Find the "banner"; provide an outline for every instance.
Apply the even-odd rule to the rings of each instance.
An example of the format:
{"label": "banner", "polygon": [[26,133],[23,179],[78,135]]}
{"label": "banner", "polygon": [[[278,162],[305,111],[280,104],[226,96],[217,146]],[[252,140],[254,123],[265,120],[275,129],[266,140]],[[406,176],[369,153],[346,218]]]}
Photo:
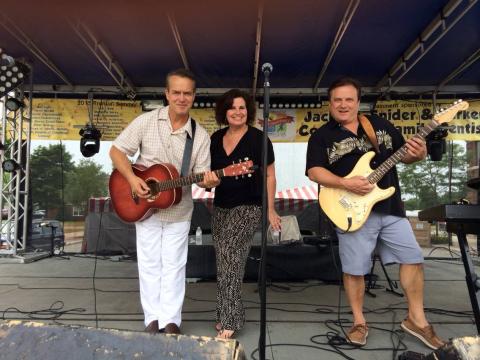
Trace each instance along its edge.
{"label": "banner", "polygon": [[[420,128],[427,124],[433,117],[433,101],[383,101],[378,102],[374,113],[387,119],[402,133],[405,138],[409,138],[416,134]],[[468,109],[463,111],[458,112],[452,121],[448,123],[449,129],[449,134],[446,140],[457,140],[476,141],[480,140],[480,100],[470,100]],[[437,101],[437,107],[442,108],[447,108],[452,105],[454,100],[441,100]]]}
{"label": "banner", "polygon": [[[88,100],[64,99],[34,99],[32,111],[32,140],[76,140],[80,139],[79,130],[85,126],[89,121],[88,108]],[[93,100],[93,122],[102,134],[101,140],[114,140],[118,135],[134,118],[142,113],[141,101],[103,100]]]}
{"label": "banner", "polygon": [[[63,140],[76,140],[80,138],[78,132],[88,121],[88,100],[52,99],[34,99],[32,122],[32,139]],[[328,102],[320,108],[284,109],[270,109],[268,128],[269,136],[273,142],[307,142],[310,136],[320,127],[329,121]],[[416,134],[418,130],[431,120],[433,115],[433,101],[420,101],[396,100],[377,102],[374,113],[390,121],[402,133],[405,138],[409,138]],[[142,113],[141,101],[99,100],[94,100],[93,123],[102,133],[102,140],[112,140],[136,117]],[[453,140],[480,141],[480,100],[470,100],[470,106],[467,110],[459,112],[449,124],[449,135],[446,139]],[[215,120],[214,109],[210,108],[191,109],[191,116],[196,120],[211,134],[219,128]],[[254,126],[263,129],[263,109],[258,109],[256,115]],[[446,108],[452,104],[453,100],[440,100],[437,106]]]}

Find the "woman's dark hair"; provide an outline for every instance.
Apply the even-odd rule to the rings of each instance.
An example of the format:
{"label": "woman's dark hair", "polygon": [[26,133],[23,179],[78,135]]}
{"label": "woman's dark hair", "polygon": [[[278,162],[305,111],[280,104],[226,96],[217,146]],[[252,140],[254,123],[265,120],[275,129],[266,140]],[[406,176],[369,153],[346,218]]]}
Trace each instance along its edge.
{"label": "woman's dark hair", "polygon": [[228,125],[228,122],[226,118],[226,114],[229,109],[231,109],[235,98],[243,98],[246,104],[247,114],[247,124],[252,125],[254,122],[256,114],[255,103],[251,96],[245,92],[238,89],[231,89],[222,95],[217,99],[216,103],[215,112],[215,116],[217,124],[222,125]]}
{"label": "woman's dark hair", "polygon": [[330,101],[331,97],[331,92],[336,88],[343,86],[350,85],[356,88],[358,100],[360,100],[361,96],[361,85],[359,81],[353,78],[349,77],[341,77],[336,80],[332,83],[328,89],[328,98]]}

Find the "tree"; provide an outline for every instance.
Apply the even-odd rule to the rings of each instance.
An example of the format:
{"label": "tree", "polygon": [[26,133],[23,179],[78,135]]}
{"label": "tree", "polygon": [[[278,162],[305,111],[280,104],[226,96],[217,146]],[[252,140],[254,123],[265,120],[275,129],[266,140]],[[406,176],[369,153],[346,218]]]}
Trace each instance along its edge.
{"label": "tree", "polygon": [[103,172],[101,166],[90,160],[83,159],[71,172],[67,173],[67,178],[65,192],[65,198],[66,202],[75,206],[84,206],[90,197],[106,196],[108,194],[108,190],[107,186],[109,177],[107,173]]}
{"label": "tree", "polygon": [[32,200],[34,208],[47,210],[53,208],[61,208],[63,205],[63,196],[62,192],[65,178],[65,174],[73,170],[74,166],[72,159],[72,155],[66,151],[64,144],[54,144],[47,147],[40,146],[32,153],[30,163],[30,176]]}
{"label": "tree", "polygon": [[450,154],[444,154],[441,161],[432,161],[427,158],[426,160],[407,165],[403,164],[398,165],[399,178],[406,209],[411,210],[420,210],[444,203],[448,203],[454,200],[462,198],[466,196],[466,189],[465,184],[467,180],[466,167],[467,169],[466,153],[464,147],[456,143],[451,143],[449,147],[449,151],[452,155],[452,165],[451,186],[449,179],[449,166]]}

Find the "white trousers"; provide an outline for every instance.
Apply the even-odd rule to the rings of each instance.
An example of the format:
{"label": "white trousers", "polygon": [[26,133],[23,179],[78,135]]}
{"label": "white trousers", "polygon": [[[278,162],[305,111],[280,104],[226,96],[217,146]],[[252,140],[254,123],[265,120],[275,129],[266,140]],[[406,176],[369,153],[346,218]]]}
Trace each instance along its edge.
{"label": "white trousers", "polygon": [[160,221],[153,216],[143,221],[136,223],[137,256],[138,264],[141,302],[145,317],[145,326],[157,319],[160,330],[170,323],[174,323],[179,327],[181,323],[181,314],[185,291],[185,273],[188,249],[188,234],[190,227],[190,221],[172,223]]}

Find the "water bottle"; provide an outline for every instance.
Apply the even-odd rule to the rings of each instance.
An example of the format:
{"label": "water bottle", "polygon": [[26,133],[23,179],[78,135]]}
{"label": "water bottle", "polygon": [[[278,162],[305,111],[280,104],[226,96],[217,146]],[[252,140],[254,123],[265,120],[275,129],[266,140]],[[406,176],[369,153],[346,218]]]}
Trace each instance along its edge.
{"label": "water bottle", "polygon": [[273,230],[272,235],[272,242],[274,245],[278,245],[280,242],[280,235],[279,231],[275,230]]}
{"label": "water bottle", "polygon": [[196,234],[195,241],[196,245],[202,245],[202,230],[200,226],[198,226],[196,230]]}

